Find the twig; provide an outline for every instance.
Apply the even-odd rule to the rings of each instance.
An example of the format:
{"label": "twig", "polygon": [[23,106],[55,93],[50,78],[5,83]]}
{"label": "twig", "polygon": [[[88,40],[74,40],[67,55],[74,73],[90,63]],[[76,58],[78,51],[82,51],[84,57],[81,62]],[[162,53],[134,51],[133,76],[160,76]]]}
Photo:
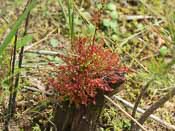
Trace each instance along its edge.
{"label": "twig", "polygon": [[13,52],[11,56],[11,75],[12,77],[10,79],[10,84],[9,91],[10,93],[8,107],[7,112],[7,116],[5,120],[5,124],[4,122],[5,126],[4,124],[5,129],[3,130],[8,130],[9,120],[11,119],[12,115],[12,109],[13,111],[12,104],[13,90],[13,84],[15,75],[14,77],[14,73],[15,69],[16,53],[16,49],[18,36],[17,34],[18,30],[15,35],[15,39],[14,43]]}
{"label": "twig", "polygon": [[[173,130],[171,129],[175,130],[175,125],[172,125],[164,121],[158,117],[152,114],[148,117],[154,120],[159,123],[161,123],[159,124],[167,128]],[[132,109],[134,108],[134,105],[131,103],[116,95],[114,95],[113,98],[119,101],[125,105],[126,106]],[[146,110],[144,110],[139,107],[138,107],[136,111],[143,114],[145,111]]]}
{"label": "twig", "polygon": [[92,24],[84,15],[78,8],[74,2],[74,7],[75,9],[82,18],[87,24]]}
{"label": "twig", "polygon": [[26,51],[30,49],[34,46],[35,46],[48,39],[48,37],[54,33],[57,29],[53,29],[50,33],[48,33],[45,37],[38,41],[30,45],[25,47],[24,51]]}
{"label": "twig", "polygon": [[[65,55],[64,53],[60,52],[51,51],[45,50],[26,50],[25,53],[32,53],[42,55],[48,55],[52,56]],[[76,54],[70,53],[67,55],[78,56]]]}
{"label": "twig", "polygon": [[154,17],[153,16],[149,16],[139,15],[125,15],[124,18],[129,21],[134,20],[138,20],[149,19],[153,19]]}
{"label": "twig", "polygon": [[[174,87],[170,90],[169,91],[166,95],[161,98],[155,103],[145,111],[139,119],[138,121],[142,124],[143,124],[152,113],[160,107],[166,103],[164,102],[166,102],[175,95],[175,87]],[[136,126],[136,130],[137,129],[140,127]]]}
{"label": "twig", "polygon": [[143,61],[148,59],[151,58],[155,57],[159,55],[159,53],[154,54],[148,55],[140,59],[140,61]]}
{"label": "twig", "polygon": [[62,2],[61,0],[57,0],[60,6],[62,11],[65,18],[66,24],[68,24],[67,15]]}
{"label": "twig", "polygon": [[41,55],[45,55],[56,56],[62,53],[53,51],[41,50],[26,50],[25,53],[32,53]]}
{"label": "twig", "polygon": [[108,96],[104,95],[104,97],[116,107],[120,110],[129,118],[135,122],[143,131],[148,131],[144,128],[146,127],[144,127],[135,119],[129,114],[124,110],[110,98]]}
{"label": "twig", "polygon": [[20,67],[23,68],[32,68],[39,69],[37,68],[41,69],[42,68],[46,70],[47,68],[46,69],[47,64],[49,68],[49,66],[48,62],[46,63],[42,63],[38,65],[39,64],[34,64],[30,65],[24,64]]}
{"label": "twig", "polygon": [[[145,83],[142,88],[139,96],[138,96],[133,109],[132,113],[132,117],[135,118],[136,111],[139,104],[143,95],[145,94],[145,92],[149,86],[150,84],[154,79],[151,79]],[[131,131],[133,126],[134,126],[134,122],[132,120],[131,123]]]}
{"label": "twig", "polygon": [[50,96],[54,94],[51,92],[43,91],[34,87],[26,86],[24,86],[24,89],[22,91],[26,90],[25,89],[29,90],[40,93]]}

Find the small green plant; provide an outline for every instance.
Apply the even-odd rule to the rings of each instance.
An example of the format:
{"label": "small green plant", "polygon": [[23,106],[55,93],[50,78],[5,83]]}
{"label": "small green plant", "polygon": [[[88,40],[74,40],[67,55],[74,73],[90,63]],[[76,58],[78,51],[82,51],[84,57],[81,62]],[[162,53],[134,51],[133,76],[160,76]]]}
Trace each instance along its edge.
{"label": "small green plant", "polygon": [[106,6],[106,10],[105,10],[109,17],[108,18],[104,18],[102,22],[103,23],[103,27],[104,25],[108,30],[112,30],[113,35],[114,34],[118,32],[118,23],[117,22],[118,18],[118,14],[116,10],[116,6],[115,3],[108,3]]}
{"label": "small green plant", "polygon": [[115,131],[122,130],[126,130],[126,131],[130,129],[130,122],[129,120],[125,118],[121,118],[121,114],[113,107],[109,107],[111,108],[105,108],[102,113],[100,119],[100,125],[102,125],[104,130],[104,131],[108,131],[115,130]]}
{"label": "small green plant", "polygon": [[32,127],[32,131],[41,131],[40,126],[37,124],[36,123],[34,127]]}

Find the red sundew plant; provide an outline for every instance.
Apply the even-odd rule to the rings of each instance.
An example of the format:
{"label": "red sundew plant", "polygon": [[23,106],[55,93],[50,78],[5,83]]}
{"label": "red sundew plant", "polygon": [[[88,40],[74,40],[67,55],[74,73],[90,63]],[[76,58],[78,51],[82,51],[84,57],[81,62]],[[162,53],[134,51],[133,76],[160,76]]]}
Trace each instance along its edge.
{"label": "red sundew plant", "polygon": [[108,49],[103,48],[103,42],[91,44],[90,40],[86,38],[78,38],[74,43],[71,51],[73,55],[61,55],[57,56],[59,57],[63,60],[65,64],[60,66],[55,66],[57,65],[52,64],[56,69],[56,74],[53,78],[49,78],[49,84],[53,87],[58,91],[60,100],[63,101],[66,99],[68,99],[70,103],[74,103],[76,105],[82,105],[80,104],[86,105],[90,103],[95,103],[95,99],[97,94],[99,90],[103,91],[105,93],[113,91],[113,88],[109,85],[114,83],[117,83],[119,79],[120,80],[124,81],[124,77],[122,77],[116,74],[126,72],[126,69],[120,67],[119,58],[119,56]]}

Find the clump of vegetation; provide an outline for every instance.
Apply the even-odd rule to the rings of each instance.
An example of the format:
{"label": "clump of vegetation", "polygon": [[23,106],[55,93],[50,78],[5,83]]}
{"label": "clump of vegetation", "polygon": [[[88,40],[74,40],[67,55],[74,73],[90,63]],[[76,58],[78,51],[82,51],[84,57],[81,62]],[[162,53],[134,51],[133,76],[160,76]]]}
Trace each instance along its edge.
{"label": "clump of vegetation", "polygon": [[125,79],[123,75],[121,75],[127,71],[127,69],[120,67],[119,56],[108,49],[103,48],[103,42],[95,43],[91,43],[90,39],[84,38],[78,38],[74,43],[70,53],[67,54],[69,55],[61,55],[57,56],[59,57],[64,61],[64,65],[59,66],[53,65],[57,68],[56,69],[54,73],[55,74],[54,78],[49,78],[49,85],[52,86],[58,91],[60,100],[66,100],[68,99],[70,103],[75,103],[73,104],[79,105],[81,104],[86,105],[90,103],[94,103],[96,102],[95,98],[98,92],[98,90],[105,92],[105,93],[113,91],[111,84],[122,83],[123,83]]}

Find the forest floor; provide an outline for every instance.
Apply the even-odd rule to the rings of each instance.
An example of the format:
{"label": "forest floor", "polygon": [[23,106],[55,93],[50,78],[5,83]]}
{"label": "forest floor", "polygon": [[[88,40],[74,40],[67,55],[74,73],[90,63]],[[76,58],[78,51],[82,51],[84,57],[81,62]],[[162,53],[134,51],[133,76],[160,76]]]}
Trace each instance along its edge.
{"label": "forest floor", "polygon": [[[168,6],[170,11],[174,9],[171,5],[175,5],[175,1],[173,0],[165,5],[163,2],[155,0],[146,0],[146,2],[130,2],[119,0],[111,0],[110,2],[106,2],[104,8],[101,10],[100,19],[101,24],[96,33],[97,37],[102,37],[105,41],[106,47],[119,54],[122,63],[132,70],[132,71],[125,76],[127,80],[122,86],[122,90],[116,95],[134,104],[140,92],[140,90],[153,76],[155,77],[154,81],[150,84],[139,105],[141,108],[146,110],[150,105],[154,103],[170,89],[175,85],[175,67],[172,67],[165,75],[164,70],[164,65],[172,59],[173,44],[169,40],[170,39],[168,32],[167,34],[168,24],[165,19],[170,17],[166,7]],[[15,115],[15,120],[11,123],[22,129],[27,126],[31,126],[34,131],[39,130],[40,126],[45,126],[50,122],[52,126],[53,110],[52,105],[47,103],[51,98],[52,90],[47,90],[48,86],[47,82],[51,68],[48,64],[48,62],[60,63],[60,59],[53,55],[56,52],[62,52],[58,47],[62,45],[69,45],[68,28],[63,10],[67,13],[67,7],[64,1],[61,8],[59,0],[40,0],[40,2],[32,11],[30,17],[28,33],[33,37],[32,42],[25,46],[25,50],[21,74],[21,79],[17,99],[17,112]],[[77,36],[92,37],[94,28],[92,24],[94,19],[98,19],[97,13],[102,5],[100,4],[89,3],[85,0],[84,3],[78,2],[75,7],[74,24],[74,31]],[[9,28],[22,12],[26,3],[21,0],[0,0],[0,41],[4,41],[3,40],[9,31]],[[100,128],[101,131],[111,131],[130,130],[130,120],[119,110],[109,104],[107,104],[101,115],[100,122],[104,124],[105,128]],[[173,97],[160,108],[154,112],[156,116],[170,124],[175,125],[175,97]],[[7,107],[8,99],[8,88],[6,84],[3,80],[3,76],[7,70],[6,66],[10,58],[10,53],[6,55],[6,63],[0,69],[0,79],[3,86],[3,91],[0,89],[0,115],[3,115]],[[163,131],[170,130],[153,120],[148,119],[144,125],[149,131]],[[117,100],[114,101],[129,113],[132,113],[132,110],[121,103]],[[19,37],[22,33],[23,29],[19,29]],[[4,119],[0,117],[0,124]],[[141,115],[137,114],[137,118]]]}

